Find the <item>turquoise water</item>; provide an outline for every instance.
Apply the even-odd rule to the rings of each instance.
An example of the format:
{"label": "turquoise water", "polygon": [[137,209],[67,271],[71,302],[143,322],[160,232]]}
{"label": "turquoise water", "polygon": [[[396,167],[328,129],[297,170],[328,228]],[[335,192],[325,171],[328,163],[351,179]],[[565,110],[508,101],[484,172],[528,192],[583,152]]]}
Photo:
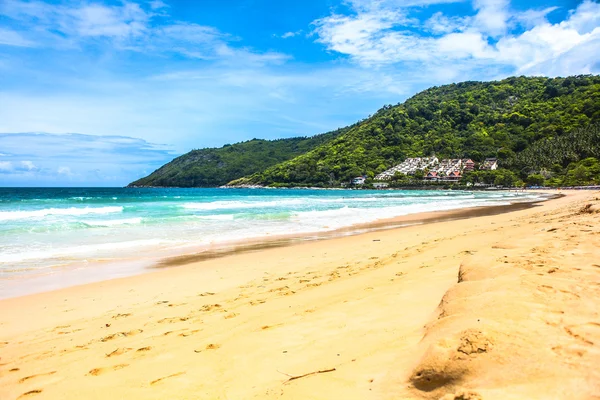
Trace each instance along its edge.
{"label": "turquoise water", "polygon": [[215,189],[43,188],[22,189],[0,188],[0,298],[27,291],[25,278],[52,277],[54,284],[44,288],[51,288],[102,278],[138,273],[162,257],[194,252],[228,243],[281,235],[301,236],[412,213],[508,203],[536,199],[537,195],[499,192],[303,190],[287,189]]}

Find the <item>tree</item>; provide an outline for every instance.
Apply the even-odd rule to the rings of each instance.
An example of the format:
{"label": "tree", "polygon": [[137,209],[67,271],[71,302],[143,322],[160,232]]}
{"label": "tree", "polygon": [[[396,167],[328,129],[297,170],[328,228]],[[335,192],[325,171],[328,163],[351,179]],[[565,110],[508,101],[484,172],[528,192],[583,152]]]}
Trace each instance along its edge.
{"label": "tree", "polygon": [[533,186],[542,186],[544,185],[545,177],[540,174],[532,174],[527,177],[526,181],[528,185]]}

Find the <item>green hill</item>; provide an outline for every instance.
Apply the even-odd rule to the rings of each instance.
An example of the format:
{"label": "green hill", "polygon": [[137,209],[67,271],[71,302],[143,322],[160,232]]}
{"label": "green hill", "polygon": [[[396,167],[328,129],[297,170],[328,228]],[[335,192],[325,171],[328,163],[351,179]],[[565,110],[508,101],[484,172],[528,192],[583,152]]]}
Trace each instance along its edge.
{"label": "green hill", "polygon": [[440,158],[470,158],[478,162],[487,157],[497,157],[505,165],[524,178],[537,168],[521,161],[516,155],[535,145],[531,153],[544,147],[543,142],[564,136],[574,130],[600,123],[600,76],[587,75],[553,79],[540,77],[514,77],[494,82],[466,82],[430,88],[395,106],[385,106],[374,115],[306,153],[230,183],[233,184],[254,184],[278,186],[328,186],[346,182],[354,176],[365,175],[372,177],[409,157],[436,155]]}
{"label": "green hill", "polygon": [[147,176],[129,184],[130,187],[211,187],[223,185],[232,180],[264,170],[271,166],[305,153],[320,145],[324,144],[350,129],[350,127],[311,137],[302,137],[274,140],[273,141],[256,139],[231,145],[226,145],[220,148],[209,148],[191,151],[173,160]]}

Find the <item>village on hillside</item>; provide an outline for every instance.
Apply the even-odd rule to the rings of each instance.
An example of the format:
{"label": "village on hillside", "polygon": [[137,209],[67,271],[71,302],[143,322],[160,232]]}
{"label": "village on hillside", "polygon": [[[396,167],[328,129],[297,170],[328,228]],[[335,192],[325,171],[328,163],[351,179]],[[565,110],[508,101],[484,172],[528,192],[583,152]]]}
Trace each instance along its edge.
{"label": "village on hillside", "polygon": [[[474,161],[470,159],[445,159],[439,160],[436,156],[431,157],[426,157],[408,158],[401,163],[375,176],[373,185],[376,187],[387,187],[386,181],[390,181],[398,174],[414,176],[418,172],[423,173],[423,180],[431,182],[456,182],[460,181],[464,173],[476,170],[476,165]],[[498,169],[498,160],[495,158],[488,158],[479,164],[478,169],[491,171]],[[361,185],[365,184],[366,176],[352,178],[351,185]]]}

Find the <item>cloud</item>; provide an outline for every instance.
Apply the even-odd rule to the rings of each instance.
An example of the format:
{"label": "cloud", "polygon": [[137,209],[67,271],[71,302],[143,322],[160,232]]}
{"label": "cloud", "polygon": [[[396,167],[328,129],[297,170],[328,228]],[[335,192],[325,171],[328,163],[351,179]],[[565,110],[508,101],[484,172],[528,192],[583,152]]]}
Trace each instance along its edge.
{"label": "cloud", "polygon": [[445,16],[442,12],[436,12],[428,20],[427,19],[423,25],[425,29],[435,34],[445,34],[458,31],[462,31],[466,29],[470,25],[471,17],[449,17]]}
{"label": "cloud", "polygon": [[493,37],[499,36],[506,33],[510,16],[508,8],[510,4],[510,0],[474,0],[473,3],[474,8],[478,11],[473,20],[473,25],[483,34],[487,34]]}
{"label": "cloud", "polygon": [[0,161],[0,172],[8,172],[13,171],[14,168],[12,162],[8,161]]}
{"label": "cloud", "polygon": [[149,4],[152,10],[158,10],[163,9],[168,7],[168,5],[162,1],[160,0],[152,0],[154,1],[150,1]]}
{"label": "cloud", "polygon": [[559,9],[559,7],[554,6],[552,7],[548,7],[544,9],[536,10],[532,9],[521,12],[515,14],[513,18],[516,22],[522,25],[527,29],[531,29],[537,25],[542,24],[547,22],[547,15]]}
{"label": "cloud", "polygon": [[124,1],[117,5],[109,5],[97,2],[51,4],[38,1],[6,0],[0,3],[0,15],[7,17],[18,30],[14,29],[0,32],[0,44],[57,49],[74,49],[90,46],[110,45],[114,50],[159,54],[172,53],[195,59],[214,59],[227,58],[236,62],[278,62],[286,56],[272,52],[264,54],[248,48],[238,48],[232,45],[239,39],[220,32],[217,28],[172,19],[167,12],[168,7],[163,1],[153,1],[146,3],[139,3]]}
{"label": "cloud", "polygon": [[302,28],[301,30],[293,31],[289,31],[279,36],[280,38],[285,39],[291,38],[302,34],[303,32]]}
{"label": "cloud", "polygon": [[[457,62],[472,62],[474,73],[480,66],[478,61],[484,60],[499,67],[505,67],[517,74],[531,72],[541,73],[556,72],[556,65],[568,65],[568,73],[583,73],[598,72],[596,59],[597,49],[586,56],[575,49],[585,45],[588,50],[600,35],[600,4],[587,0],[583,1],[575,10],[571,10],[566,20],[551,25],[544,17],[557,8],[551,7],[541,10],[528,10],[517,13],[510,10],[509,0],[474,0],[473,5],[476,15],[456,17],[437,12],[423,22],[415,22],[408,5],[390,7],[391,1],[381,1],[373,3],[353,2],[355,14],[345,15],[334,14],[314,21],[316,41],[325,45],[327,49],[345,56],[359,65],[367,67],[401,64],[414,67],[416,63],[423,63],[419,68],[429,68],[444,65],[451,69],[455,68]],[[560,59],[567,53],[576,54],[580,67]],[[526,25],[531,28],[515,33],[510,29],[516,24]],[[545,72],[544,65],[550,68]]]}
{"label": "cloud", "polygon": [[34,42],[26,39],[19,33],[12,30],[7,29],[0,27],[0,45],[4,45],[20,47],[33,47],[35,46]]}
{"label": "cloud", "polygon": [[25,161],[21,161],[20,163],[21,165],[21,169],[27,171],[36,171],[40,169],[31,161],[27,160]]}
{"label": "cloud", "polygon": [[11,153],[6,155],[7,161],[0,161],[0,171],[3,175],[3,184],[21,184],[25,183],[45,186],[60,185],[67,177],[70,184],[121,186],[142,176],[147,171],[151,171],[173,158],[175,154],[166,147],[132,137],[116,136],[97,136],[77,134],[16,133],[12,134],[0,134],[0,147]]}
{"label": "cloud", "polygon": [[73,176],[73,174],[70,168],[65,166],[61,166],[57,169],[57,173],[60,175]]}

